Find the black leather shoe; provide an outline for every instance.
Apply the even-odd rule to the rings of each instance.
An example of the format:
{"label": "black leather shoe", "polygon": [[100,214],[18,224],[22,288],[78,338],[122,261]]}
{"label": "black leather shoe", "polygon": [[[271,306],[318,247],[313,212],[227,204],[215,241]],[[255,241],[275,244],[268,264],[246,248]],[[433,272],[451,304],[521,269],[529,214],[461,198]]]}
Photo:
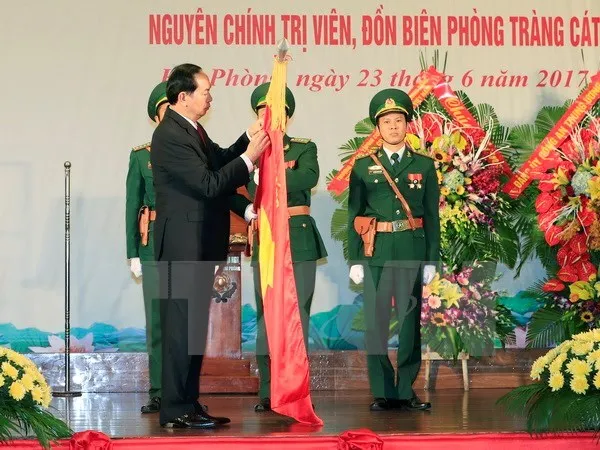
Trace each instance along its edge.
{"label": "black leather shoe", "polygon": [[197,402],[194,404],[195,412],[197,413],[208,412],[208,406],[204,404],[199,404],[201,403]]}
{"label": "black leather shoe", "polygon": [[431,403],[427,402],[423,402],[416,396],[408,400],[399,400],[400,406],[404,409],[408,410],[423,411],[431,409]]}
{"label": "black leather shoe", "polygon": [[392,404],[391,401],[385,398],[375,398],[373,402],[370,405],[370,410],[373,411],[386,411],[394,408]]}
{"label": "black leather shoe", "polygon": [[201,417],[214,422],[219,425],[224,425],[230,423],[231,421],[229,418],[225,417],[220,417],[212,416],[207,413],[204,411],[200,412],[196,412],[197,417]]}
{"label": "black leather shoe", "polygon": [[254,411],[257,412],[262,412],[271,411],[270,398],[263,398],[265,399],[260,399],[260,402],[254,406]]}
{"label": "black leather shoe", "polygon": [[145,405],[141,407],[141,414],[155,413],[160,411],[161,399],[160,397],[152,397],[149,402]]}
{"label": "black leather shoe", "polygon": [[218,424],[217,422],[206,417],[194,413],[190,414],[185,414],[170,421],[160,425],[165,428],[193,428],[198,429],[215,428]]}

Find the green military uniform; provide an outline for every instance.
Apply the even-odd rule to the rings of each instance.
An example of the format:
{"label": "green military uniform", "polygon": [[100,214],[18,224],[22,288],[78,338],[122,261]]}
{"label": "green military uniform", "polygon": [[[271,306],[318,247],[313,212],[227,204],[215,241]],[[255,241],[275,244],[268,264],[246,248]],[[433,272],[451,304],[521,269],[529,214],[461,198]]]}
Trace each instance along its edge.
{"label": "green military uniform", "polygon": [[[126,226],[127,258],[140,258],[142,265],[142,287],[144,300],[146,323],[146,336],[149,361],[149,378],[150,384],[149,395],[151,399],[160,398],[161,394],[161,369],[162,353],[158,277],[154,253],[153,235],[154,221],[150,221],[147,245],[142,245],[138,222],[140,209],[145,205],[154,212],[155,204],[155,197],[150,159],[150,142],[131,149],[129,165],[126,182]],[[157,110],[160,105],[167,102],[166,93],[166,81],[156,87],[150,96],[148,104],[148,115],[154,121],[157,114]]]}
{"label": "green military uniform", "polygon": [[[416,153],[406,145],[402,158],[393,164],[382,148],[372,149],[382,166],[378,164],[367,154],[356,160],[350,178],[348,208],[348,243],[350,264],[364,264],[364,309],[366,328],[365,332],[368,372],[371,390],[375,399],[386,399],[390,404],[402,404],[416,397],[412,388],[421,365],[420,319],[422,288],[422,265],[438,263],[440,248],[439,201],[439,187],[433,159]],[[377,118],[389,112],[402,112],[409,122],[413,113],[412,101],[404,92],[394,89],[388,89],[377,94],[371,102],[370,117],[373,123],[377,125]],[[373,254],[369,258],[364,255],[364,243],[354,227],[354,221],[357,216],[376,218],[383,228],[385,222],[393,223],[392,229],[375,233]],[[399,325],[397,363],[397,377],[387,354],[392,300]],[[422,227],[404,229],[408,223],[405,209],[384,175],[383,170],[387,172],[406,201],[413,218],[422,220]]]}
{"label": "green military uniform", "polygon": [[[299,308],[305,344],[308,351],[308,338],[310,311],[314,292],[317,260],[328,256],[325,247],[315,221],[309,214],[291,215],[289,221],[291,254],[299,304]],[[287,207],[309,207],[311,203],[311,189],[318,185],[319,169],[316,146],[310,139],[289,137],[284,135],[284,160],[286,164]],[[260,379],[259,396],[262,400],[270,398],[270,361],[263,312],[263,306],[260,285],[260,273],[257,269],[258,249],[255,238],[251,264],[254,268],[254,280],[257,309],[257,328],[256,351]],[[264,105],[269,83],[265,83],[255,89],[251,97],[251,105],[255,112]],[[288,116],[292,117],[295,107],[294,99],[290,90],[286,87],[286,107]],[[257,186],[252,178],[247,187],[250,194],[253,199]]]}

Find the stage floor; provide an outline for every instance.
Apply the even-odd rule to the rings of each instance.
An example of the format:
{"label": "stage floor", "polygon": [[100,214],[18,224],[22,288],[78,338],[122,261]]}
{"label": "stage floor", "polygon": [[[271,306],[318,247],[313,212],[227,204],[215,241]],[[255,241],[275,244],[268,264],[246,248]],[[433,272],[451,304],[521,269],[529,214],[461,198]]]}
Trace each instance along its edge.
{"label": "stage floor", "polygon": [[495,406],[495,401],[509,389],[476,389],[466,392],[462,390],[446,389],[437,391],[419,391],[420,398],[432,402],[432,409],[427,412],[390,411],[382,412],[370,412],[368,407],[372,399],[368,391],[321,391],[313,393],[313,400],[317,413],[325,423],[319,428],[303,426],[275,413],[255,413],[253,409],[258,397],[243,395],[217,395],[203,396],[202,401],[209,406],[209,414],[226,416],[232,419],[231,424],[212,430],[174,430],[161,428],[158,423],[158,414],[141,415],[139,409],[147,398],[145,393],[108,393],[86,394],[74,399],[54,398],[51,406],[57,409],[52,412],[67,421],[74,431],[94,430],[101,431],[112,438],[141,437],[207,436],[216,437],[253,437],[269,435],[288,436],[296,435],[335,436],[345,431],[366,428],[380,435],[389,434],[496,433],[525,431],[524,421],[508,416]]}

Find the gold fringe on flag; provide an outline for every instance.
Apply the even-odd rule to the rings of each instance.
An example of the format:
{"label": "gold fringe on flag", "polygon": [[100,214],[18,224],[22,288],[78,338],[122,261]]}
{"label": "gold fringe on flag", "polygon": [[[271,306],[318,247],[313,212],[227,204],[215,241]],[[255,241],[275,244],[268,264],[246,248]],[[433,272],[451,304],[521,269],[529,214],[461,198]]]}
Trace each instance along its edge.
{"label": "gold fringe on flag", "polygon": [[269,106],[271,110],[271,130],[275,130],[279,129],[285,132],[287,118],[285,106],[286,87],[287,67],[287,60],[280,61],[278,57],[275,57],[274,65],[270,85],[266,97],[266,102]]}

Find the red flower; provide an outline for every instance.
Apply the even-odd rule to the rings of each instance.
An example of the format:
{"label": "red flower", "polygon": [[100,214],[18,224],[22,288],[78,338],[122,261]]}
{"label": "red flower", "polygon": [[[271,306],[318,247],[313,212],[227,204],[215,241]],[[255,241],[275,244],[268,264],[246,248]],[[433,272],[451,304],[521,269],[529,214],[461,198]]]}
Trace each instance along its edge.
{"label": "red flower", "polygon": [[540,180],[538,184],[538,188],[543,192],[551,192],[555,190],[555,186],[552,180],[554,175],[555,174],[549,173],[545,173],[540,176]]}
{"label": "red flower", "polygon": [[587,198],[588,197],[584,197],[582,201],[582,207],[578,213],[577,217],[583,227],[587,227],[591,226],[596,219],[598,215],[588,206],[589,202]]}
{"label": "red flower", "polygon": [[550,246],[554,246],[561,242],[561,239],[560,234],[563,230],[563,228],[555,225],[552,225],[545,230],[545,237],[546,241]]}
{"label": "red flower", "polygon": [[552,279],[548,281],[547,281],[541,289],[545,292],[559,292],[565,289],[565,284],[563,284],[560,280],[556,279]]}
{"label": "red flower", "polygon": [[546,231],[549,227],[553,226],[554,222],[557,218],[560,213],[559,209],[552,209],[544,213],[538,215],[538,223],[539,227],[542,231]]}
{"label": "red flower", "polygon": [[501,166],[491,166],[484,170],[480,170],[472,176],[472,185],[476,191],[485,193],[498,192],[500,188],[500,177],[502,173],[502,169]]}
{"label": "red flower", "polygon": [[[443,134],[443,119],[436,115],[427,113],[421,116],[421,123],[423,130],[424,138],[426,142],[432,142],[436,138]],[[407,128],[407,132],[419,136],[417,125],[417,121],[412,121]]]}
{"label": "red flower", "polygon": [[556,191],[552,192],[543,192],[537,197],[535,205],[536,211],[540,214],[548,212],[552,208],[558,206],[560,203],[560,193]]}
{"label": "red flower", "polygon": [[595,266],[590,261],[586,259],[582,259],[577,266],[578,273],[578,277],[580,281],[589,281],[591,276],[596,274],[597,270]]}
{"label": "red flower", "polygon": [[582,255],[586,254],[588,250],[587,247],[587,240],[584,234],[579,233],[568,241],[568,245],[571,251],[576,255]]}
{"label": "red flower", "polygon": [[577,269],[572,266],[568,266],[562,268],[558,271],[557,276],[560,280],[565,282],[572,283],[579,281],[579,276]]}

